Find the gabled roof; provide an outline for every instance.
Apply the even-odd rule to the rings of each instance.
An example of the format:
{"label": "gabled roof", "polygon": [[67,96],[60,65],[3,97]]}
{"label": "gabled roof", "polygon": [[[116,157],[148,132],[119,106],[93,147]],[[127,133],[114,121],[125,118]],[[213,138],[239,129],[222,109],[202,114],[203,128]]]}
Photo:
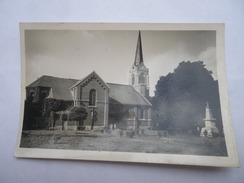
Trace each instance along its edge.
{"label": "gabled roof", "polygon": [[94,70],[92,73],[91,73],[87,76],[80,80],[79,80],[72,86],[69,88],[71,89],[83,82],[85,82],[91,78],[91,79],[94,78],[98,79],[99,81],[103,83],[103,85],[105,85],[108,89],[109,87],[101,78]]}
{"label": "gabled roof", "polygon": [[69,89],[71,86],[78,82],[79,81],[75,79],[57,78],[59,77],[47,76],[44,75],[26,87],[50,87],[52,96],[51,98],[65,100],[73,100],[72,94],[71,93]]}
{"label": "gabled roof", "polygon": [[151,106],[151,103],[143,96],[136,91],[133,87],[134,86],[129,85],[115,84],[111,83],[107,83],[110,87],[109,93],[109,97],[114,100],[120,103],[120,104],[127,105],[136,105],[147,106]]}

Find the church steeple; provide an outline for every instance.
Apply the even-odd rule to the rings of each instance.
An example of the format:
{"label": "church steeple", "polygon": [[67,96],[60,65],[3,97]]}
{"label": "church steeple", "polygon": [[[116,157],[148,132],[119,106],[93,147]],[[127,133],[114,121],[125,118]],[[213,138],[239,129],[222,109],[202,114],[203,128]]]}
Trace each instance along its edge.
{"label": "church steeple", "polygon": [[143,59],[142,46],[141,39],[141,35],[140,31],[139,31],[137,43],[137,46],[136,51],[134,65],[136,66],[140,66],[138,65],[143,64]]}
{"label": "church steeple", "polygon": [[149,97],[149,69],[144,65],[142,48],[141,33],[139,30],[136,51],[135,55],[135,59],[131,69],[130,70],[130,75],[129,84],[133,86],[135,89],[137,91],[142,95],[147,98]]}

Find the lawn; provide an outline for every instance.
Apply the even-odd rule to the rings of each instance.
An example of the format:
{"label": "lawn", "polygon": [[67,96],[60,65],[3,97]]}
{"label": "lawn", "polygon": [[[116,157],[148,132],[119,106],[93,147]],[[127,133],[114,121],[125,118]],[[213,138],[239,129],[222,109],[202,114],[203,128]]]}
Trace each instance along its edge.
{"label": "lawn", "polygon": [[95,151],[108,151],[131,152],[154,153],[180,154],[199,155],[223,156],[227,156],[227,153],[225,144],[224,137],[210,138],[204,138],[196,136],[186,135],[178,135],[163,137],[158,136],[156,131],[153,132],[137,135],[131,138],[126,135],[125,130],[122,136],[120,136],[119,130],[115,130],[110,133],[106,133],[87,131],[61,131],[39,130],[35,130],[31,131],[23,131],[21,141],[21,147],[30,148],[58,149],[86,150]]}

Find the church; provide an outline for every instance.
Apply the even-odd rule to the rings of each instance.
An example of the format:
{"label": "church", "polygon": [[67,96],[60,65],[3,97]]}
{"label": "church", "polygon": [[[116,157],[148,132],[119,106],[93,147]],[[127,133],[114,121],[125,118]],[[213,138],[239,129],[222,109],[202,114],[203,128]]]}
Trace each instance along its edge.
{"label": "church", "polygon": [[129,71],[129,81],[128,85],[113,83],[107,83],[94,71],[87,76],[80,80],[60,78],[49,76],[43,76],[38,79],[28,86],[26,88],[26,98],[35,103],[40,103],[47,98],[50,98],[64,101],[71,106],[81,106],[85,108],[88,114],[87,119],[83,121],[82,125],[87,130],[96,129],[94,128],[101,129],[107,127],[114,129],[118,128],[123,129],[135,129],[140,126],[140,128],[149,128],[151,125],[151,104],[148,100],[149,96],[149,70],[145,65],[143,59],[141,36],[140,32],[139,32],[135,56],[135,59]]}

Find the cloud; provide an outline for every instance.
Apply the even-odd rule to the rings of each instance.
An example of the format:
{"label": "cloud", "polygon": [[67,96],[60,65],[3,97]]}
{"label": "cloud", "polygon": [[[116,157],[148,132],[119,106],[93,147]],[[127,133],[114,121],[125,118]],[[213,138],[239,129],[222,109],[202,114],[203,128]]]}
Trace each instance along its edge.
{"label": "cloud", "polygon": [[217,65],[216,60],[217,62],[216,57],[216,48],[214,47],[208,47],[207,49],[202,52],[198,55],[198,60],[200,60],[204,62],[206,66],[206,67],[208,70],[213,72],[213,76],[216,80],[217,78]]}

